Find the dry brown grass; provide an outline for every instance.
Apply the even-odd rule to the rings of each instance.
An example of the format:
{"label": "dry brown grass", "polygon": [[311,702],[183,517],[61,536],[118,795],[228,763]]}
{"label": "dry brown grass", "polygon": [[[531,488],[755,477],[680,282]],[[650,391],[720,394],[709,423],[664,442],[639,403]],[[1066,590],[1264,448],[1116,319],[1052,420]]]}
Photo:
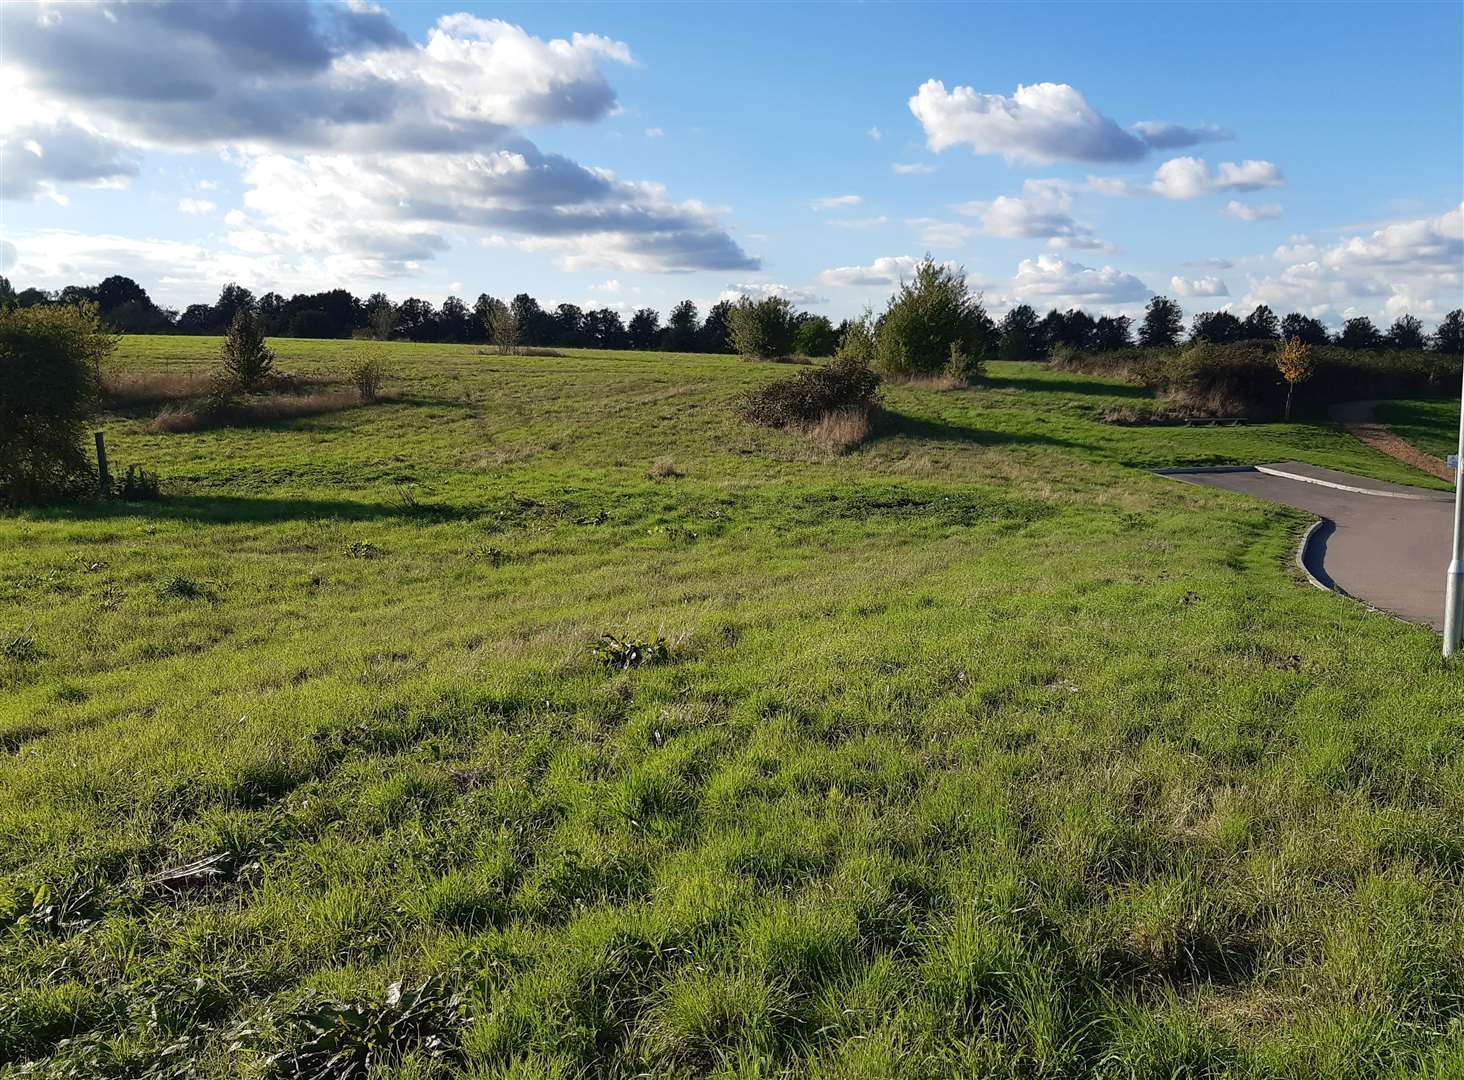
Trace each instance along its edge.
{"label": "dry brown grass", "polygon": [[679,469],[671,458],[663,457],[655,460],[648,471],[648,478],[655,479],[681,478],[685,474]]}
{"label": "dry brown grass", "polygon": [[874,430],[874,418],[869,409],[849,409],[826,414],[815,423],[805,429],[807,435],[816,444],[834,453],[844,453],[858,446],[868,439]]}
{"label": "dry brown grass", "polygon": [[968,380],[942,373],[936,374],[912,375],[904,383],[911,388],[916,389],[940,391],[949,391],[969,388],[970,384]]}
{"label": "dry brown grass", "polygon": [[743,362],[785,364],[799,366],[811,366],[815,363],[810,357],[790,355],[788,356],[767,357],[745,356],[739,357]]}
{"label": "dry brown grass", "polygon": [[355,390],[329,390],[303,394],[274,396],[239,400],[218,408],[210,408],[202,403],[184,406],[171,406],[159,414],[149,426],[151,431],[159,433],[183,433],[216,428],[264,423],[343,411],[362,407],[366,404]]}
{"label": "dry brown grass", "polygon": [[200,396],[208,391],[211,381],[210,373],[201,371],[189,372],[125,372],[104,374],[102,381],[103,392],[108,403],[121,406],[151,404],[180,400]]}

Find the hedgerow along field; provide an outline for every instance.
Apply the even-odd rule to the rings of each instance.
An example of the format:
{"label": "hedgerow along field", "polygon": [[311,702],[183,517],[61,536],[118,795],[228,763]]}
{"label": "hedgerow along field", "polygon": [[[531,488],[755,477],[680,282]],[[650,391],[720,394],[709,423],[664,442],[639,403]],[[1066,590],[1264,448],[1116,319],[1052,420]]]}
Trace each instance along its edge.
{"label": "hedgerow along field", "polygon": [[[31,510],[0,517],[0,875],[0,1054],[13,1072],[66,1076],[663,1076],[1446,1077],[1464,1072],[1464,677],[1441,666],[1434,635],[1299,583],[1292,561],[1303,515],[1149,474],[1150,467],[1294,459],[1422,485],[1431,482],[1327,426],[1113,427],[1100,417],[1145,393],[1119,382],[1003,362],[968,391],[889,387],[880,435],[844,456],[734,417],[739,394],[796,369],[717,356],[572,352],[560,357],[488,356],[471,347],[389,345],[387,400],[361,409],[253,427],[150,435],[150,413],[103,418],[114,470],[136,462],[162,474],[162,501]],[[218,339],[126,337],[118,368],[175,371],[211,364]],[[276,340],[281,366],[310,375],[341,370],[349,343]],[[590,653],[601,634],[666,646],[665,661],[622,669]]]}

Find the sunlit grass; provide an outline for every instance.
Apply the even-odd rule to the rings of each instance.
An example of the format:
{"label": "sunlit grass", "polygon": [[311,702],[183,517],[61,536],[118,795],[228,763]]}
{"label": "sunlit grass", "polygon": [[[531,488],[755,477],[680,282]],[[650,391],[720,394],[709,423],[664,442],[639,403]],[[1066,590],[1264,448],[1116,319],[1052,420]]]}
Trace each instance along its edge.
{"label": "sunlit grass", "polygon": [[[246,428],[153,435],[142,412],[104,422],[115,468],[136,462],[163,474],[160,503],[36,511],[0,519],[0,639],[34,642],[0,664],[0,1056],[75,1075],[132,1075],[182,1062],[187,1075],[260,1075],[270,1054],[297,1051],[321,999],[359,1003],[364,1044],[398,1065],[391,1075],[1296,1076],[1452,1075],[1461,1058],[1464,680],[1440,666],[1435,636],[1297,583],[1290,563],[1301,515],[1149,474],[1151,466],[1294,459],[1417,483],[1408,470],[1329,427],[1121,428],[1100,422],[1134,387],[1006,363],[975,390],[889,389],[887,428],[849,454],[735,421],[734,398],[786,370],[719,357],[578,353],[557,359],[486,356],[469,347],[388,346],[392,400],[350,412]],[[217,343],[185,338],[127,338],[118,364],[137,371],[206,365]],[[602,632],[669,643],[670,660],[617,672],[588,653]],[[312,375],[344,370],[347,343],[277,341],[283,367]],[[387,1005],[387,987],[437,976],[441,992],[418,1017]],[[208,858],[209,873],[162,875]]]}

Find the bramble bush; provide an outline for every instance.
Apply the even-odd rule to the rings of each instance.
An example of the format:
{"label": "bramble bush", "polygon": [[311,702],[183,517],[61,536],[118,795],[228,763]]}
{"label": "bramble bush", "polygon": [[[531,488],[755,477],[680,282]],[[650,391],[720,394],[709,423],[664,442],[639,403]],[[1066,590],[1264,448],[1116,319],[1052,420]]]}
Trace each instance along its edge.
{"label": "bramble bush", "polygon": [[86,303],[75,306],[41,306],[0,310],[0,503],[16,505],[80,495],[96,480],[85,450],[86,425],[100,399],[102,366],[117,342],[100,321],[95,304]]}
{"label": "bramble bush", "polygon": [[791,377],[774,381],[747,393],[739,403],[738,412],[742,419],[760,426],[779,428],[814,425],[830,414],[851,411],[868,412],[880,403],[881,376],[857,361],[837,360],[832,363],[799,371]]}

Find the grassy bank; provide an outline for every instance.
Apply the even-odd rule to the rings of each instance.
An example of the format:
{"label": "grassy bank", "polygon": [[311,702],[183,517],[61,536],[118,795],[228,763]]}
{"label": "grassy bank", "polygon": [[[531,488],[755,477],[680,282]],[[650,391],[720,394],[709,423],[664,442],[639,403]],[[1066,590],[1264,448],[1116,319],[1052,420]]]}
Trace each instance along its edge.
{"label": "grassy bank", "polygon": [[1460,416],[1460,402],[1456,400],[1425,400],[1388,401],[1379,404],[1376,411],[1378,418],[1406,441],[1428,453],[1444,458],[1457,452]]}
{"label": "grassy bank", "polygon": [[[579,353],[549,359],[487,356],[467,347],[391,345],[392,398],[369,409],[252,427],[153,435],[141,414],[105,422],[113,461],[160,471],[169,497],[156,503],[27,512],[0,519],[0,854],[0,1058],[70,1075],[307,1075],[333,1052],[387,1061],[378,1075],[1297,1076],[1451,1075],[1461,1065],[1464,681],[1441,668],[1433,635],[1296,583],[1290,561],[1302,516],[1149,474],[1151,466],[1293,459],[1419,484],[1421,478],[1330,427],[1117,428],[1100,416],[1143,392],[1122,383],[1004,363],[972,391],[888,390],[889,430],[847,456],[734,419],[732,401],[785,369],[722,357]],[[129,337],[117,359],[131,370],[205,365],[216,342]],[[669,661],[624,671],[599,664],[587,650],[605,632],[668,642]],[[277,341],[282,366],[309,376],[343,368],[346,343]]]}

